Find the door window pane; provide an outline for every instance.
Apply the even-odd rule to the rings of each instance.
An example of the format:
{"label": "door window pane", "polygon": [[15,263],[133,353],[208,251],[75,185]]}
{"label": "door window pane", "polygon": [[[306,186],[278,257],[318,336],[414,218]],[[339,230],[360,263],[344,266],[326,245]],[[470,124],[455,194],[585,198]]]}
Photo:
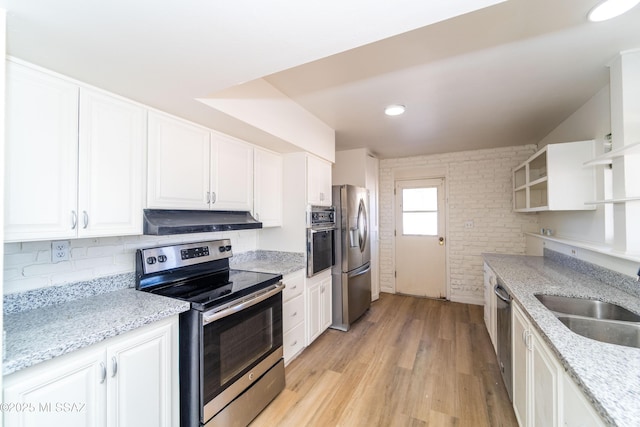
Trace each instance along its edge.
{"label": "door window pane", "polygon": [[402,196],[403,223],[402,227],[403,235],[417,235],[434,236],[438,235],[437,187],[430,187],[428,188],[419,188],[403,189]]}
{"label": "door window pane", "polygon": [[403,211],[406,212],[410,211],[414,212],[419,211],[437,211],[437,187],[432,187],[430,188],[417,188],[403,189]]}

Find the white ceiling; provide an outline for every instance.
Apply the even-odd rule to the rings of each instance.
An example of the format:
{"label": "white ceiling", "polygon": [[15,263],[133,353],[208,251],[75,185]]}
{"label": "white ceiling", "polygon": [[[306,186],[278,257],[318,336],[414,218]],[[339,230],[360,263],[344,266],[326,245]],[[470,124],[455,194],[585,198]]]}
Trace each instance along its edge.
{"label": "white ceiling", "polygon": [[[195,101],[234,85],[262,77],[336,130],[336,149],[367,147],[383,158],[532,143],[537,142],[609,82],[606,65],[618,51],[640,47],[640,6],[626,15],[604,23],[588,24],[584,16],[597,0],[518,0],[416,1],[326,0],[322,1],[276,0],[239,0],[228,2],[205,0],[161,1],[143,0],[0,0],[0,7],[7,9],[7,53],[188,119],[264,145],[275,145],[275,138]],[[381,113],[386,103],[406,103],[407,114],[389,119]]]}

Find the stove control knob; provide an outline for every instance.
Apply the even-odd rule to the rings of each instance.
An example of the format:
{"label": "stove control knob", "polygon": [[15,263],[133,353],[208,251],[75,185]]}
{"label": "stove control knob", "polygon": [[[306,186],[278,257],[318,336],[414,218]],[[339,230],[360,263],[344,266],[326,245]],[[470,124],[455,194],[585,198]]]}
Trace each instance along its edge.
{"label": "stove control knob", "polygon": [[165,262],[167,261],[167,257],[164,255],[159,255],[157,259],[158,259],[158,262]]}
{"label": "stove control knob", "polygon": [[151,256],[146,259],[147,264],[155,264],[156,262],[156,257]]}
{"label": "stove control knob", "polygon": [[231,251],[232,247],[231,245],[227,245],[226,247],[225,245],[225,250],[227,251]]}
{"label": "stove control knob", "polygon": [[217,249],[219,249],[219,253],[220,251],[221,253],[226,251],[226,250],[225,246],[221,246]]}

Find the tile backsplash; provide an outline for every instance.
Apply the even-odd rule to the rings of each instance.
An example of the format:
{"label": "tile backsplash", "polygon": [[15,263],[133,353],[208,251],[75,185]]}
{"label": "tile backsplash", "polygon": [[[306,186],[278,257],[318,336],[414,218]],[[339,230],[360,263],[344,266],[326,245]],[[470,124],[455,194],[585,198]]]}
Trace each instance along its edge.
{"label": "tile backsplash", "polygon": [[4,243],[4,293],[8,294],[68,283],[88,280],[118,274],[135,272],[135,251],[140,248],[170,244],[230,238],[234,249],[234,253],[240,253],[256,249],[258,230],[244,230],[240,231],[192,234],[172,236],[121,236],[70,240],[70,257],[68,261],[52,262],[51,251],[51,241]]}

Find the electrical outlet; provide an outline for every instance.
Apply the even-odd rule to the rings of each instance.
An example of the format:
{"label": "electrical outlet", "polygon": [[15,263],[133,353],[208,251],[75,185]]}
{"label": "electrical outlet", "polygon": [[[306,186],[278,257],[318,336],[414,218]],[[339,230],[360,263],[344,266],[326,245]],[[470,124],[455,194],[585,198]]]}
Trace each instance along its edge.
{"label": "electrical outlet", "polygon": [[69,241],[52,241],[51,247],[52,261],[55,263],[63,261],[68,261],[70,256]]}
{"label": "electrical outlet", "polygon": [[465,227],[465,228],[469,229],[474,227],[474,223],[473,220],[468,220],[470,221],[466,221],[464,225]]}

